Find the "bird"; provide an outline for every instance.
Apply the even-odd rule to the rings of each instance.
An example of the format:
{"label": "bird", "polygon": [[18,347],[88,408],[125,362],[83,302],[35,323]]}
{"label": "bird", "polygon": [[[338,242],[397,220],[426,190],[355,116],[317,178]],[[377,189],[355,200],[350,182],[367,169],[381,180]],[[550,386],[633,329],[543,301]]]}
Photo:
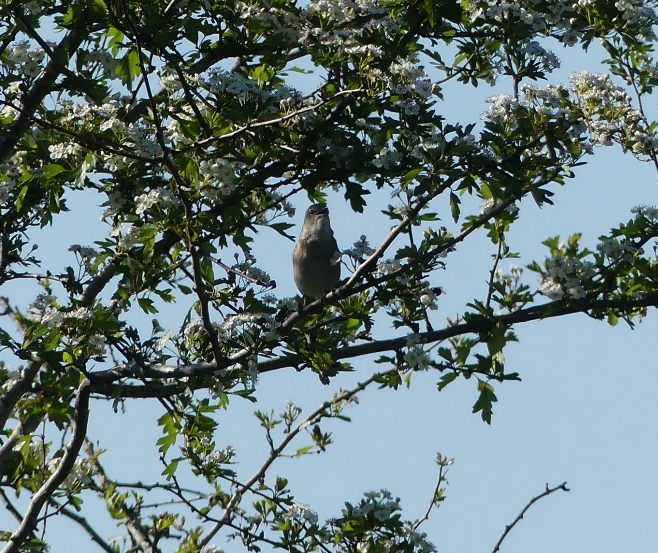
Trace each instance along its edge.
{"label": "bird", "polygon": [[295,283],[298,289],[304,297],[313,300],[317,299],[334,288],[340,280],[341,269],[339,259],[340,252],[330,224],[328,206],[316,202],[307,209],[301,231],[293,253],[293,274]]}

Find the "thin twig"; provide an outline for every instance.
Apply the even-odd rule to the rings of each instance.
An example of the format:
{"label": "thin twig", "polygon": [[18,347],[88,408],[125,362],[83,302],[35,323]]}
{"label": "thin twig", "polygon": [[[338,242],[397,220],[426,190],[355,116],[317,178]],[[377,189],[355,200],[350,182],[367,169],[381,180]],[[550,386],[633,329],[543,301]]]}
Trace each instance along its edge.
{"label": "thin twig", "polygon": [[10,500],[1,486],[0,488],[0,499],[9,513],[20,523],[23,519],[23,517]]}
{"label": "thin twig", "polygon": [[235,509],[239,503],[243,493],[250,490],[255,483],[261,480],[271,465],[276,460],[295,437],[304,429],[315,423],[320,418],[322,418],[322,413],[334,404],[351,398],[358,393],[362,391],[376,379],[379,373],[375,373],[365,381],[357,385],[356,387],[337,396],[330,401],[326,401],[307,418],[288,433],[281,442],[278,447],[273,450],[258,471],[242,486],[235,490],[225,509],[225,512],[223,516],[199,543],[200,547],[204,547],[231,518]]}
{"label": "thin twig", "polygon": [[499,550],[502,543],[514,526],[523,519],[525,514],[534,503],[558,490],[562,490],[566,492],[570,491],[570,489],[566,487],[567,482],[566,481],[559,485],[553,488],[549,488],[547,483],[545,491],[530,500],[528,503],[511,524],[506,526],[505,530],[492,551],[492,553],[497,553]]}
{"label": "thin twig", "polygon": [[[141,548],[144,553],[160,552],[150,541],[148,535],[148,531],[143,528],[138,517],[134,515],[134,511],[130,509],[124,509],[125,514],[125,518],[122,522],[125,526],[132,540]],[[98,460],[98,456],[95,452],[93,444],[87,439],[85,439],[85,446],[87,455],[97,475],[99,476],[101,485],[100,487],[101,491],[105,492],[110,481],[103,467]]]}
{"label": "thin twig", "polygon": [[256,278],[250,276],[245,273],[227,265],[217,258],[210,256],[207,257],[212,261],[223,269],[228,273],[234,274],[252,283],[262,287],[272,287],[272,281],[266,283]]}
{"label": "thin twig", "polygon": [[[648,121],[644,110],[642,98],[642,94],[638,88],[634,76],[632,68],[628,60],[625,60],[624,64],[629,75],[631,75],[631,83],[636,94],[638,103],[639,111],[648,126]],[[650,146],[650,152],[649,156],[654,164],[654,168],[658,171],[658,159],[655,148],[652,146]]]}
{"label": "thin twig", "polygon": [[183,152],[201,147],[203,148],[214,143],[232,139],[242,134],[255,129],[271,126],[278,125],[303,114],[317,110],[338,97],[355,95],[365,92],[365,89],[358,88],[337,92],[331,98],[321,101],[316,104],[299,109],[280,117],[264,121],[249,123],[231,132],[215,137],[211,137],[197,142],[177,151]]}
{"label": "thin twig", "polygon": [[490,275],[488,286],[488,290],[487,297],[485,305],[489,308],[492,299],[494,282],[495,281],[498,265],[502,257],[502,250],[504,242],[503,234],[501,231],[498,241],[497,250],[495,256],[494,263],[491,270]]}
{"label": "thin twig", "polygon": [[116,550],[109,545],[94,529],[84,517],[59,504],[52,499],[48,500],[60,513],[74,521],[81,526],[94,542],[98,544],[102,549],[108,553],[116,553]]}
{"label": "thin twig", "polygon": [[[437,481],[435,488],[433,492],[432,498],[427,510],[423,516],[414,522],[413,527],[416,530],[423,523],[428,519],[432,510],[437,504],[437,498],[441,489],[441,485],[444,481],[444,469],[447,469],[448,463],[439,462],[439,473]],[[451,463],[452,461],[448,462]]]}

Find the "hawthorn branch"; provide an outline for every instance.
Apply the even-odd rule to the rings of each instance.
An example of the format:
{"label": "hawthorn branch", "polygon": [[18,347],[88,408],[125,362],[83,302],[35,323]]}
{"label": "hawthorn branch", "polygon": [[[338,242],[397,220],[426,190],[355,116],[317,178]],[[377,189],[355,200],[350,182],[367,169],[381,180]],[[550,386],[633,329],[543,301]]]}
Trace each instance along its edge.
{"label": "hawthorn branch", "polygon": [[438,506],[438,501],[443,499],[440,495],[441,490],[441,486],[445,481],[445,472],[447,472],[447,468],[452,461],[443,460],[441,456],[438,457],[439,467],[439,473],[436,485],[433,492],[432,499],[424,515],[413,523],[413,528],[416,530],[426,521],[428,520],[433,508]]}
{"label": "hawthorn branch", "polygon": [[55,48],[54,57],[50,59],[41,76],[36,80],[28,93],[22,97],[22,107],[19,114],[0,137],[0,161],[5,161],[10,155],[18,141],[30,127],[34,114],[46,96],[56,89],[56,81],[62,72],[62,62],[59,61],[60,57],[68,60],[68,53],[76,51],[83,41],[84,35],[69,31]]}
{"label": "hawthorn branch", "polygon": [[38,415],[30,415],[24,422],[19,421],[9,437],[0,448],[0,479],[5,475],[5,461],[12,456],[18,454],[13,450],[20,438],[33,432],[38,426],[42,420],[42,416]]}
{"label": "hawthorn branch", "polygon": [[[562,301],[551,302],[517,311],[512,313],[485,318],[479,318],[475,321],[450,326],[442,329],[417,333],[422,343],[440,342],[453,337],[471,333],[480,333],[499,323],[508,326],[520,323],[552,318],[595,310],[620,309],[629,310],[658,305],[658,291],[635,299],[577,300],[566,304]],[[192,384],[165,384],[156,388],[136,385],[114,385],[115,381],[133,375],[125,365],[87,375],[93,383],[94,392],[111,398],[116,393],[121,397],[145,398],[152,397],[166,397],[185,392]],[[213,362],[174,366],[144,366],[144,377],[158,379],[177,379],[209,375],[221,368],[227,367],[235,363],[236,355],[223,360],[220,366]],[[332,353],[336,360],[355,358],[366,355],[399,350],[407,345],[407,336],[368,342],[339,349]],[[259,362],[258,368],[260,374],[289,367],[297,367],[305,361],[298,355],[288,355]],[[238,374],[240,369],[228,370],[225,378],[229,380]],[[199,388],[204,386],[198,383]]]}
{"label": "hawthorn branch", "polygon": [[99,545],[102,549],[108,553],[116,553],[116,550],[109,545],[94,529],[89,523],[86,518],[63,506],[58,503],[53,499],[49,499],[49,503],[56,508],[58,512],[71,519],[84,529],[84,531],[88,534],[92,541]]}
{"label": "hawthorn branch", "polygon": [[544,492],[531,499],[511,524],[506,526],[505,530],[492,551],[492,553],[496,553],[500,550],[500,546],[514,526],[523,519],[524,515],[535,502],[559,490],[567,492],[571,490],[566,487],[567,482],[563,482],[562,484],[550,489],[547,484]]}
{"label": "hawthorn branch", "polygon": [[488,307],[490,307],[491,301],[493,294],[494,289],[494,285],[496,278],[496,274],[498,267],[499,263],[502,258],[502,253],[504,242],[504,236],[501,230],[501,234],[498,239],[497,250],[494,258],[494,262],[492,268],[490,272],[490,279],[489,279],[487,296],[485,304]]}
{"label": "hawthorn branch", "polygon": [[[143,552],[148,553],[160,552],[151,542],[148,537],[148,532],[141,524],[133,509],[124,508],[125,518],[122,522],[125,526],[133,542],[139,546]],[[108,486],[111,482],[99,461],[93,445],[89,440],[85,438],[85,444],[88,457],[94,468],[96,474],[99,478],[100,482],[100,489],[104,494]]]}
{"label": "hawthorn branch", "polygon": [[351,399],[354,396],[368,387],[377,377],[380,373],[376,373],[352,389],[344,392],[331,400],[325,402],[302,422],[289,432],[283,439],[277,447],[273,449],[262,466],[258,470],[246,483],[236,489],[225,508],[225,512],[221,519],[210,530],[205,537],[201,540],[199,545],[202,547],[206,546],[209,542],[220,529],[229,522],[244,493],[251,490],[252,486],[263,478],[269,468],[276,459],[279,458],[285,449],[295,437],[304,429],[314,424],[324,416],[323,413],[334,404]]}
{"label": "hawthorn branch", "polygon": [[330,98],[307,107],[301,108],[283,116],[264,121],[249,123],[235,130],[217,137],[211,137],[196,143],[180,150],[182,152],[200,147],[205,147],[217,142],[233,139],[240,135],[256,129],[271,126],[278,125],[307,113],[319,110],[322,107],[337,98],[345,96],[353,96],[365,92],[365,89],[359,88],[340,91],[336,93]]}
{"label": "hawthorn branch", "polygon": [[42,363],[33,359],[28,365],[26,370],[22,377],[17,380],[10,390],[0,397],[0,429],[4,429],[8,419],[12,412],[16,404],[24,393],[29,389],[37,374],[42,367]]}
{"label": "hawthorn branch", "polygon": [[72,470],[84,441],[87,429],[89,414],[89,401],[92,388],[91,383],[86,377],[78,388],[78,395],[73,416],[72,437],[57,468],[32,498],[25,515],[17,531],[12,534],[2,553],[14,553],[19,551],[23,543],[35,529],[40,512],[44,505]]}
{"label": "hawthorn branch", "polygon": [[75,131],[66,128],[38,117],[33,114],[28,113],[24,107],[20,107],[13,103],[5,100],[0,100],[0,105],[6,106],[24,115],[32,122],[36,124],[64,134],[74,139],[81,146],[91,151],[108,153],[146,163],[155,164],[163,162],[161,157],[149,157],[136,154],[132,151],[118,149],[93,139],[87,134],[84,135]]}

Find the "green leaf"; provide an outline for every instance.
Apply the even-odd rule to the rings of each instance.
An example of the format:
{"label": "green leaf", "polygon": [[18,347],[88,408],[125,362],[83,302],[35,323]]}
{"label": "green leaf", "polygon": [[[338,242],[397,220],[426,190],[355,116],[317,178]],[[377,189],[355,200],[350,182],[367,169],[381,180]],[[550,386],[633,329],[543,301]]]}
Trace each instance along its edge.
{"label": "green leaf", "polygon": [[437,385],[439,391],[441,391],[447,386],[455,380],[459,376],[457,372],[453,372],[442,375]]}
{"label": "green leaf", "polygon": [[167,466],[162,472],[162,475],[167,477],[167,480],[171,480],[171,479],[175,474],[179,464],[182,458],[178,458],[171,461]]}
{"label": "green leaf", "polygon": [[144,312],[148,314],[154,314],[158,313],[158,309],[154,307],[154,302],[148,298],[139,298],[138,303]]}
{"label": "green leaf", "polygon": [[16,208],[18,212],[21,212],[25,201],[25,199],[29,191],[29,186],[25,184],[21,190],[16,199]]}
{"label": "green leaf", "polygon": [[450,203],[451,213],[454,220],[456,224],[460,215],[460,207],[459,209],[460,200],[458,196],[453,192],[451,190],[450,195]]}
{"label": "green leaf", "polygon": [[358,213],[362,213],[366,202],[362,197],[370,193],[370,191],[365,189],[359,184],[351,182],[347,182],[345,186],[345,192],[344,196],[350,203],[351,208]]}
{"label": "green leaf", "polygon": [[294,225],[289,223],[285,223],[273,223],[268,226],[281,235],[289,239],[294,241],[295,237],[288,234],[285,231],[293,227]]}
{"label": "green leaf", "polygon": [[494,392],[494,388],[488,383],[478,379],[478,385],[479,397],[473,407],[473,413],[481,412],[481,419],[488,424],[491,424],[491,419],[493,412],[492,407],[493,403],[497,402],[497,398]]}
{"label": "green leaf", "polygon": [[42,169],[43,176],[49,179],[67,170],[64,167],[58,164],[48,164],[50,165],[45,165]]}
{"label": "green leaf", "polygon": [[298,449],[295,454],[296,457],[300,457],[308,453],[314,449],[314,446],[309,446]]}
{"label": "green leaf", "polygon": [[132,83],[141,73],[141,69],[139,63],[139,53],[135,48],[131,48],[126,55],[125,55],[117,62],[116,72],[126,86],[130,89],[132,89]]}
{"label": "green leaf", "polygon": [[422,170],[421,168],[417,168],[410,171],[401,178],[401,182],[406,185],[407,185],[413,181],[419,175]]}

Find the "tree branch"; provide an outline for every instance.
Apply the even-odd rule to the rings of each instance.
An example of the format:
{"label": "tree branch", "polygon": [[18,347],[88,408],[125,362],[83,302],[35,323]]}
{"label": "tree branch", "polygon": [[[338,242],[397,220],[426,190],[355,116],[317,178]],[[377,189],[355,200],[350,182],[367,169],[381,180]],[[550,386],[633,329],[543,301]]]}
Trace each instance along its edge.
{"label": "tree branch", "polygon": [[[138,517],[133,514],[134,510],[123,508],[126,517],[122,522],[125,526],[131,538],[141,549],[145,553],[159,553],[159,549],[155,545],[151,543],[148,537],[148,533],[141,525]],[[93,445],[89,440],[85,439],[86,451],[88,457],[100,479],[101,484],[100,488],[104,495],[110,481],[107,476],[103,467],[99,461]]]}
{"label": "tree branch", "polygon": [[85,518],[71,510],[59,504],[52,499],[49,499],[49,503],[55,507],[58,511],[81,526],[90,537],[92,541],[98,544],[102,549],[108,553],[116,553],[116,550],[109,545],[93,528]]}
{"label": "tree branch", "polygon": [[438,508],[438,503],[444,499],[442,493],[441,487],[442,483],[447,482],[444,472],[447,472],[447,468],[453,461],[445,458],[439,454],[437,457],[437,463],[440,465],[438,478],[432,497],[431,501],[424,515],[413,523],[413,528],[416,530],[426,521],[428,520],[432,510],[436,505]]}
{"label": "tree branch", "polygon": [[225,513],[223,516],[200,542],[200,546],[206,546],[212,538],[231,518],[234,510],[239,503],[243,493],[249,490],[257,482],[263,478],[266,472],[272,464],[281,454],[293,439],[304,429],[313,424],[322,417],[323,412],[334,404],[343,401],[348,400],[374,382],[379,373],[375,373],[365,381],[359,384],[351,390],[346,391],[330,400],[325,402],[300,424],[290,431],[276,448],[272,450],[265,462],[255,474],[243,485],[234,492],[229,502],[225,508]]}
{"label": "tree branch", "polygon": [[566,487],[567,482],[563,482],[562,484],[553,488],[549,488],[547,483],[545,491],[530,500],[528,504],[523,509],[512,523],[506,527],[503,533],[491,553],[497,553],[499,550],[502,543],[514,526],[523,519],[525,514],[534,503],[558,490],[562,490],[566,492],[570,491],[570,489]]}
{"label": "tree branch", "polygon": [[73,468],[86,434],[89,414],[89,400],[92,389],[90,382],[86,377],[78,387],[78,395],[73,417],[72,436],[64,454],[57,468],[37,492],[33,496],[19,529],[13,533],[2,553],[14,553],[18,551],[31,532],[35,529],[38,517],[44,505],[55,491],[64,481]]}
{"label": "tree branch", "polygon": [[22,99],[22,106],[19,116],[14,120],[6,131],[0,137],[0,161],[5,161],[10,155],[18,141],[30,126],[35,112],[41,104],[46,96],[56,88],[55,82],[61,73],[62,63],[60,57],[67,59],[70,52],[75,52],[83,41],[83,37],[75,32],[68,32],[57,46],[54,53],[55,57],[51,58],[42,74],[35,82],[31,89]]}
{"label": "tree branch", "polygon": [[21,397],[28,389],[34,380],[42,365],[42,363],[34,360],[28,363],[27,369],[21,378],[17,380],[10,390],[0,397],[0,429],[4,429],[8,419],[12,412],[16,404]]}
{"label": "tree branch", "polygon": [[[551,302],[510,313],[451,326],[439,330],[417,333],[422,343],[438,342],[457,336],[472,333],[480,333],[485,329],[498,323],[509,325],[602,309],[634,309],[658,305],[658,291],[640,298],[605,300],[577,300],[566,304],[562,301]],[[93,383],[94,392],[112,398],[115,393],[120,397],[163,397],[183,393],[191,384],[166,384],[157,388],[148,388],[144,386],[122,385],[113,385],[114,381],[133,375],[129,369],[125,366],[88,374]],[[144,378],[177,379],[196,376],[210,375],[219,369],[215,363],[199,363],[190,365],[172,366],[144,366]],[[355,358],[365,355],[398,350],[406,346],[408,338],[403,337],[368,342],[339,349],[332,353],[336,360]],[[298,367],[304,360],[300,355],[286,355],[278,358],[261,361],[258,366],[260,374],[288,367]],[[230,371],[226,378],[231,379]],[[226,366],[235,362],[230,360]]]}
{"label": "tree branch", "polygon": [[19,421],[6,442],[0,448],[0,480],[5,474],[4,466],[6,460],[11,456],[17,454],[13,449],[20,438],[28,434],[30,434],[35,430],[42,420],[41,415],[31,415],[23,422]]}

